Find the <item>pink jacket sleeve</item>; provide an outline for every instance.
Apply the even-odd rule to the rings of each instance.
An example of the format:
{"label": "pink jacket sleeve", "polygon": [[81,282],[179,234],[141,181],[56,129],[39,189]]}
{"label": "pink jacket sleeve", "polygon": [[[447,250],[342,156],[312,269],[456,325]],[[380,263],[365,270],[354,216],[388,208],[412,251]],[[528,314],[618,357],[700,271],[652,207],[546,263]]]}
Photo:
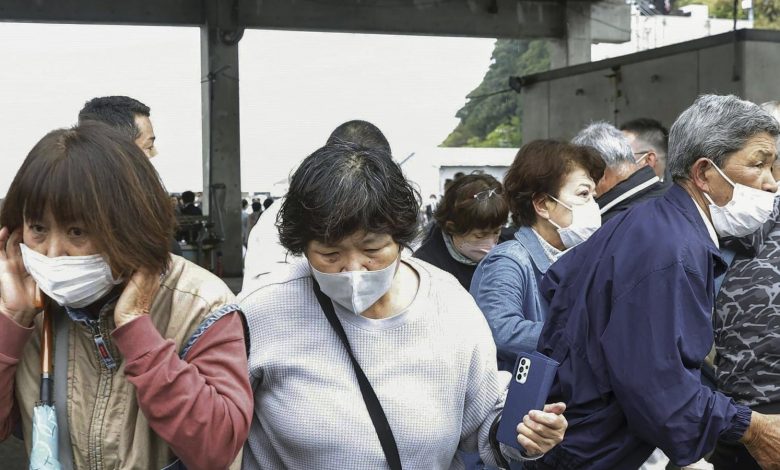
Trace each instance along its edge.
{"label": "pink jacket sleeve", "polygon": [[18,411],[15,407],[14,388],[14,378],[17,367],[23,353],[24,348],[34,329],[33,327],[23,327],[7,316],[0,314],[0,441],[5,440],[11,433],[18,418]]}
{"label": "pink jacket sleeve", "polygon": [[179,358],[173,341],[164,339],[156,329],[148,316],[136,319],[115,330],[112,335],[119,350],[125,358],[125,376],[136,388],[139,406],[155,432],[168,443],[172,450],[190,470],[227,468],[235,458],[247,438],[252,418],[253,397],[249,380],[242,321],[238,313],[231,313],[214,323],[198,340],[183,360]]}

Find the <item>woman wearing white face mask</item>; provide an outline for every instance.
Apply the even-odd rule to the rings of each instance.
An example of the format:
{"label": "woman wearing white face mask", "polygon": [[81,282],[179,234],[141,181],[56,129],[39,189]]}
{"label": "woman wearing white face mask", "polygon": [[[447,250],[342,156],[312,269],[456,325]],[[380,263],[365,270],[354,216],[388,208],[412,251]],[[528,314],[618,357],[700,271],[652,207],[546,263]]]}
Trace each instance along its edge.
{"label": "woman wearing white face mask", "polygon": [[[495,350],[487,324],[470,296],[448,275],[422,261],[400,255],[415,235],[420,199],[389,154],[348,144],[334,144],[323,147],[304,160],[294,175],[279,217],[280,242],[292,253],[306,255],[241,300],[247,317],[251,339],[250,370],[255,392],[255,414],[244,460],[244,468],[348,468],[352,469],[449,468],[456,464],[456,450],[480,451],[483,459],[495,466],[495,448],[489,445],[490,428],[501,410],[509,376],[496,369]],[[532,456],[548,451],[561,439],[566,426],[561,403],[530,413],[527,424],[518,423],[518,440]],[[525,424],[539,425],[535,432]]]}
{"label": "woman wearing white face mask", "polygon": [[477,263],[499,242],[502,227],[506,223],[509,211],[508,206],[504,198],[502,185],[489,174],[476,174],[462,177],[454,181],[445,193],[435,213],[436,224],[428,238],[415,253],[414,256],[454,275],[465,289],[469,289]]}
{"label": "woman wearing white face mask", "polygon": [[604,173],[605,164],[594,149],[550,140],[541,140],[528,143],[520,149],[504,180],[505,197],[509,205],[514,223],[519,227],[514,239],[501,244],[482,260],[473,277],[470,291],[487,319],[498,348],[499,366],[506,371],[513,367],[516,355],[520,352],[534,350],[545,319],[547,306],[539,292],[538,283],[551,264],[566,250],[586,240],[600,225],[599,209],[594,199],[595,185]]}
{"label": "woman wearing white face mask", "polygon": [[72,129],[51,132],[32,149],[12,183],[0,215],[0,439],[5,439],[16,424],[21,424],[28,451],[31,445],[33,408],[38,400],[40,387],[41,319],[32,299],[36,286],[49,298],[55,331],[54,398],[57,415],[59,459],[65,468],[132,468],[161,469],[178,461],[190,469],[228,468],[240,451],[248,431],[252,405],[247,370],[242,320],[231,291],[210,273],[168,252],[175,222],[169,200],[152,165],[135,144],[104,124],[87,122]]}

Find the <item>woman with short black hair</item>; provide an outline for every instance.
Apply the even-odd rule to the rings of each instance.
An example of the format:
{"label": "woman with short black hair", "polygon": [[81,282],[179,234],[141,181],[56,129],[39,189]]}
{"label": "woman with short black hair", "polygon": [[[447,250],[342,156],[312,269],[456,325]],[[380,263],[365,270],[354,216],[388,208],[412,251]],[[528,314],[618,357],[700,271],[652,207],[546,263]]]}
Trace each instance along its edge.
{"label": "woman with short black hair", "polygon": [[498,350],[499,367],[506,371],[513,367],[517,353],[534,350],[545,319],[547,306],[538,289],[539,281],[552,263],[566,250],[585,240],[600,226],[601,220],[598,206],[594,200],[596,184],[604,173],[605,164],[595,149],[551,140],[539,140],[523,145],[504,178],[504,196],[510,208],[514,224],[519,228],[513,240],[502,243],[481,261],[473,277],[470,291],[490,324]]}
{"label": "woman with short black hair", "polygon": [[[494,346],[487,323],[472,299],[451,277],[421,261],[401,255],[415,236],[420,197],[405,179],[399,166],[384,153],[348,144],[334,144],[321,148],[305,159],[293,176],[279,219],[280,240],[290,252],[305,255],[242,299],[251,337],[250,372],[255,391],[255,414],[244,458],[244,469],[271,468],[451,468],[457,460],[456,450],[480,451],[484,460],[495,464],[495,457],[488,441],[491,426],[501,411],[510,374],[497,372]],[[530,413],[526,423],[518,423],[518,440],[531,456],[542,454],[561,441],[566,426],[561,403]],[[386,420],[376,416],[377,406]]]}

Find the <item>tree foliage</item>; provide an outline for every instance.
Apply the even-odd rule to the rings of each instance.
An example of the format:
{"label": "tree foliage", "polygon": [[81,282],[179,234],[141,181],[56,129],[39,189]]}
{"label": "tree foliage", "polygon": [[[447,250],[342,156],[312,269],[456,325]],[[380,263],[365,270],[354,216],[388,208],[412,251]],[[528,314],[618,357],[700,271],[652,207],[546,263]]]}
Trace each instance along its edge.
{"label": "tree foliage", "polygon": [[495,44],[490,66],[481,83],[467,96],[468,102],[455,114],[460,120],[458,125],[444,141],[442,146],[451,147],[519,147],[522,141],[521,126],[522,99],[520,95],[513,91],[490,95],[496,92],[508,89],[508,80],[510,76],[520,76],[549,70],[550,60],[548,46],[546,40],[518,40],[498,39]]}
{"label": "tree foliage", "polygon": [[[754,27],[760,29],[780,29],[780,0],[753,0],[754,14]],[[678,0],[677,7],[693,4],[703,4],[709,6],[709,13],[712,17],[719,18],[733,18],[733,0]],[[748,11],[741,8],[741,1],[738,1],[738,19],[748,19]]]}

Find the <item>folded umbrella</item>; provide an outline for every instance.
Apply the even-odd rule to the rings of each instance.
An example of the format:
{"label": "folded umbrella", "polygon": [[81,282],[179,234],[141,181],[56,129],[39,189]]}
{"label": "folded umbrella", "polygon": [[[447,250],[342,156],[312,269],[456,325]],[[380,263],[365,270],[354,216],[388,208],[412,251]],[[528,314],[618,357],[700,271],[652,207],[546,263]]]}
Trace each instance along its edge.
{"label": "folded umbrella", "polygon": [[40,398],[33,411],[32,449],[30,457],[30,470],[60,470],[60,464],[58,460],[58,444],[57,421],[52,397],[53,393],[53,369],[52,365],[53,339],[52,315],[50,309],[50,303],[36,286],[35,304],[38,309],[43,308],[43,323],[41,333],[41,375]]}

